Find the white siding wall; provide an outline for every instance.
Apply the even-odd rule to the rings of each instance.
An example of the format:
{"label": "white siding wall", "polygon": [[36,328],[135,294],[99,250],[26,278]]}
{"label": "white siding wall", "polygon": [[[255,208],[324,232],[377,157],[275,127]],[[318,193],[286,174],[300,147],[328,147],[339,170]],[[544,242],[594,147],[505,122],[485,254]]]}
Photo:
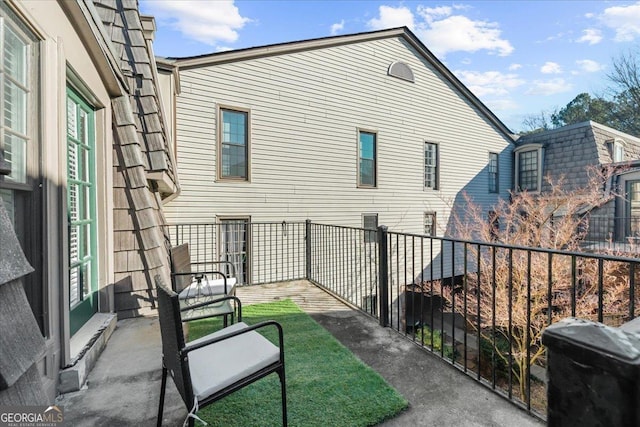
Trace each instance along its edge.
{"label": "white siding wall", "polygon": [[[512,148],[510,142],[401,37],[385,39],[181,70],[181,92],[177,100],[177,158],[182,194],[167,205],[165,212],[169,223],[211,223],[218,217],[250,216],[253,221],[291,221],[309,219],[315,222],[361,227],[363,213],[378,213],[378,223],[396,231],[422,233],[424,211],[437,211],[438,235],[444,234],[453,201],[460,201],[462,191],[472,194],[475,201],[490,206],[499,195],[488,193],[488,152],[500,152],[500,196],[506,196],[511,186],[511,164]],[[251,109],[251,182],[216,182],[216,104]],[[377,131],[378,161],[377,189],[357,188],[357,128]],[[440,158],[440,190],[423,190],[424,141],[438,142]],[[415,84],[386,75],[388,66],[397,59],[410,65],[415,75]]]}
{"label": "white siding wall", "polygon": [[[502,135],[399,37],[205,67],[181,70],[182,91],[177,100],[178,169],[182,188],[182,194],[166,207],[168,222],[212,222],[216,216],[250,216],[255,221],[301,220],[309,218],[316,222],[360,226],[363,212],[379,213],[379,222],[395,230],[421,233],[424,210],[436,210],[441,228],[446,224],[450,205],[463,188],[481,203],[494,203],[496,196],[488,193],[487,159],[490,151],[500,152],[501,190],[504,196],[511,185],[511,148],[507,139]],[[251,109],[251,183],[216,182],[216,104]],[[357,128],[378,131],[378,187],[374,189],[357,188]],[[423,144],[425,140],[440,143],[440,191],[423,190]],[[415,84],[387,76],[387,66],[396,59],[406,62],[415,72]]]}

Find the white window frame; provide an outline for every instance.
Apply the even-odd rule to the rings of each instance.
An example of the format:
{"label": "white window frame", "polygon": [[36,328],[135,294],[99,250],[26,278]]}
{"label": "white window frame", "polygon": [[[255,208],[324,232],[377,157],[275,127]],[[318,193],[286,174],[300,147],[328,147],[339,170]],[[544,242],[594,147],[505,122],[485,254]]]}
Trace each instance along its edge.
{"label": "white window frame", "polygon": [[[11,2],[1,2],[0,7],[0,77],[0,97],[3,101],[2,119],[0,123],[0,162],[4,173],[9,172],[9,175],[0,174],[0,194],[24,253],[36,271],[22,279],[28,300],[44,336],[49,337],[52,331],[49,315],[51,308],[47,293],[47,282],[42,263],[47,255],[45,251],[45,237],[42,232],[43,210],[41,157],[42,144],[41,140],[43,120],[40,111],[40,105],[43,87],[40,79],[43,66],[41,40],[29,23],[25,22],[21,13],[16,13]],[[19,107],[23,114],[21,118],[9,113],[15,121],[7,125],[5,107],[7,105],[5,96],[7,83],[16,90],[12,94],[22,93],[24,96]],[[5,45],[9,33],[8,29],[21,43],[24,54],[20,61],[7,60]],[[22,141],[19,157],[20,163],[19,168],[11,171],[17,159],[12,157],[8,149],[8,138],[15,138]]]}
{"label": "white window frame", "polygon": [[[0,43],[2,63],[0,65],[0,97],[3,101],[3,117],[0,123],[0,151],[6,167],[12,167],[19,159],[19,168],[10,171],[9,175],[5,175],[0,178],[0,187],[8,187],[26,189],[31,188],[30,177],[37,162],[34,158],[36,154],[33,145],[38,125],[34,116],[36,104],[34,97],[39,91],[38,85],[36,59],[32,50],[37,49],[35,37],[29,34],[23,24],[7,10],[3,7],[0,17],[0,33],[2,37]],[[23,80],[11,75],[5,63],[4,45],[9,32],[22,42],[25,49],[24,57],[21,65],[14,66],[22,70]],[[6,103],[6,85],[14,86],[16,92],[24,94],[23,102],[16,105],[23,113],[21,118],[11,114],[21,124],[7,125],[4,110]],[[13,152],[9,154],[9,138],[23,141],[21,148],[13,147]]]}
{"label": "white window frame", "polygon": [[499,153],[495,152],[489,152],[488,169],[488,189],[489,193],[499,193]]}
{"label": "white window frame", "polygon": [[[423,150],[424,148],[424,165],[423,186],[425,190],[438,190],[440,187],[440,144],[435,142],[428,141],[424,141]],[[433,150],[431,159],[428,159],[428,149]]]}
{"label": "white window frame", "polygon": [[537,157],[536,188],[525,190],[531,193],[538,193],[541,191],[542,183],[542,177],[544,169],[543,165],[544,151],[542,144],[528,144],[517,148],[514,152],[515,176],[514,185],[516,193],[523,191],[520,186],[520,155],[526,153],[535,152]]}
{"label": "white window frame", "polygon": [[624,161],[625,153],[625,145],[623,141],[619,139],[615,139],[613,145],[613,154],[612,152],[613,162],[616,163],[622,162]]}
{"label": "white window frame", "polygon": [[[423,218],[423,231],[424,235],[433,237],[437,236],[437,213],[434,211],[425,211]],[[428,230],[427,227],[429,225],[431,231]]]}

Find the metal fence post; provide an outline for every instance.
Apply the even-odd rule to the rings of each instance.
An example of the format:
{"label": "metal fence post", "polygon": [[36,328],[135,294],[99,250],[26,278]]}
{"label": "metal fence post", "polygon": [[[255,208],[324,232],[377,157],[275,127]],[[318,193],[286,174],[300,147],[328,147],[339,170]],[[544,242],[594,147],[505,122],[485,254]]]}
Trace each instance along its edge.
{"label": "metal fence post", "polygon": [[380,315],[379,320],[381,326],[385,327],[389,326],[389,315],[388,268],[388,246],[387,242],[388,230],[387,226],[381,225],[378,229],[377,235],[378,239],[378,263],[378,289],[380,306],[379,311]]}
{"label": "metal fence post", "polygon": [[307,219],[305,222],[305,251],[306,273],[306,279],[311,281],[311,220]]}

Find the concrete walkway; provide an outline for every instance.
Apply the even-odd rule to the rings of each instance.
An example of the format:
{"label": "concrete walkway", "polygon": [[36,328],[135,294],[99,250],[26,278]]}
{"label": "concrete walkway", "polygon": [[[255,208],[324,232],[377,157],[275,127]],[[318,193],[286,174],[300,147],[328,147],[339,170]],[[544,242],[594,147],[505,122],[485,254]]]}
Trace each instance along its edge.
{"label": "concrete walkway", "polygon": [[[400,415],[383,423],[382,426],[541,426],[540,422],[437,358],[428,354],[390,329],[381,327],[372,319],[343,304],[325,292],[305,281],[298,281],[275,284],[238,288],[238,295],[245,304],[291,298],[362,360],[378,372],[410,402],[410,407]],[[60,396],[56,402],[64,407],[66,426],[155,426],[160,387],[160,337],[157,318],[137,318],[119,321],[116,330],[88,379],[87,385],[80,391]],[[180,426],[187,412],[173,384],[169,380],[165,406],[163,426]]]}

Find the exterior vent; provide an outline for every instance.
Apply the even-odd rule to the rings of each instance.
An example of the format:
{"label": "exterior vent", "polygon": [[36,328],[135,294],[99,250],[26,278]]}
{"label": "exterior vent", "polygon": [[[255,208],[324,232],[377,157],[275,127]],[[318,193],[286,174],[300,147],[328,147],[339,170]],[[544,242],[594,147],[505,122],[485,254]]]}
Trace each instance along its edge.
{"label": "exterior vent", "polygon": [[391,64],[388,69],[388,75],[404,80],[411,82],[414,82],[414,76],[413,72],[410,67],[406,64],[400,61],[396,61]]}

